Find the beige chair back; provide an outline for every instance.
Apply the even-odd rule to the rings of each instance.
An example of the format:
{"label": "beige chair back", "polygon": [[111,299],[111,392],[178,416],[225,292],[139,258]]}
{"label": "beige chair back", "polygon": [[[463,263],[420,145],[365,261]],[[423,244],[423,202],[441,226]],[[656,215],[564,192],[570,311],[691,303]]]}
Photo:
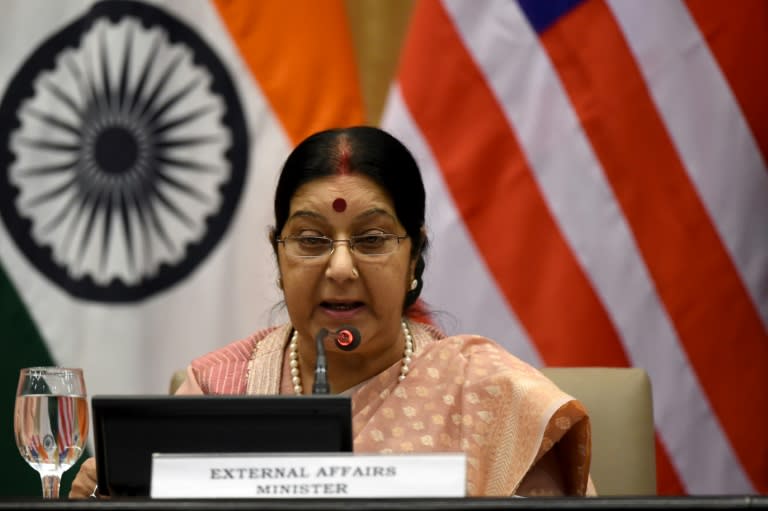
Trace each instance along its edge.
{"label": "beige chair back", "polygon": [[591,475],[599,496],[626,495],[654,495],[656,491],[655,438],[651,386],[647,373],[641,368],[619,368],[585,367],[561,368],[550,367],[542,369],[543,373],[563,390],[581,401],[589,411],[592,428],[592,453]]}
{"label": "beige chair back", "polygon": [[169,387],[169,392],[172,396],[174,394],[185,380],[186,378],[186,370],[176,370],[172,375]]}

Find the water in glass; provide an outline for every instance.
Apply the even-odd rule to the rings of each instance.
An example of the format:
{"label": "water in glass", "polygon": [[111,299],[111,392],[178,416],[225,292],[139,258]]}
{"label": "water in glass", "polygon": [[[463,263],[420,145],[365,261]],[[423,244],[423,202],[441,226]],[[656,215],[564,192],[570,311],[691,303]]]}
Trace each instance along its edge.
{"label": "water in glass", "polygon": [[38,367],[21,370],[15,405],[14,424],[16,443],[23,458],[41,475],[44,498],[58,498],[61,475],[75,463],[82,454],[88,433],[88,403],[81,369]]}

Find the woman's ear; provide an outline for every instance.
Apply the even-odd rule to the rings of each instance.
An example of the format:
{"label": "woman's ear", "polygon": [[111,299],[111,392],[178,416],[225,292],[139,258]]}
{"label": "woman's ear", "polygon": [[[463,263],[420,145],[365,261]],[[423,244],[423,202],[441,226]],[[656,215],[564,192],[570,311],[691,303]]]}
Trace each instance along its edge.
{"label": "woman's ear", "polygon": [[413,273],[417,260],[418,261],[422,254],[426,237],[426,230],[424,226],[422,226],[419,231],[419,235],[418,240],[414,240],[413,242],[415,245],[413,252],[412,263],[413,267],[411,272]]}
{"label": "woman's ear", "polygon": [[409,283],[416,278],[416,269],[418,265],[419,260],[422,255],[422,252],[424,241],[426,238],[426,231],[423,225],[419,232],[419,236],[418,240],[413,240],[414,246],[411,259],[409,266],[409,273],[410,277],[408,281]]}
{"label": "woman's ear", "polygon": [[267,234],[269,241],[273,248],[275,252],[276,255],[277,253],[277,239],[278,235],[276,230],[274,227],[270,227]]}
{"label": "woman's ear", "polygon": [[275,257],[275,261],[277,266],[277,273],[278,275],[275,282],[279,290],[283,291],[283,283],[278,252],[278,246],[277,239],[278,235],[276,230],[274,227],[270,227],[268,234],[268,238],[273,248],[274,253]]}

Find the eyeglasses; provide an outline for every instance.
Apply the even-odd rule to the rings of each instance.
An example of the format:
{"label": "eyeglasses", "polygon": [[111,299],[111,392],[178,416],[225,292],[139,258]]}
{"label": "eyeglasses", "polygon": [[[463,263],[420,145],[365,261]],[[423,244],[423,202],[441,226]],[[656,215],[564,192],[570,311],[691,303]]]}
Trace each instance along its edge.
{"label": "eyeglasses", "polygon": [[288,256],[307,259],[324,257],[332,254],[337,243],[347,243],[351,251],[360,256],[371,257],[386,255],[396,251],[401,240],[408,238],[408,235],[399,236],[395,234],[378,233],[353,236],[349,239],[340,239],[336,240],[323,236],[288,236],[276,239],[276,243],[282,243]]}

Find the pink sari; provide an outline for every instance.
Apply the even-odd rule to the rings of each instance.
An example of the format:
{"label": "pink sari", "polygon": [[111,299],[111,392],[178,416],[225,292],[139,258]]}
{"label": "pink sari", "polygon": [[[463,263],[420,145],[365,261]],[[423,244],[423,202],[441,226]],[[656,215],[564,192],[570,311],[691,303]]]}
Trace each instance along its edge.
{"label": "pink sari", "polygon": [[[495,496],[512,495],[524,488],[526,494],[550,494],[553,486],[570,495],[586,495],[591,452],[589,419],[583,406],[558,388],[534,368],[510,354],[491,340],[477,336],[442,337],[438,330],[423,324],[411,323],[415,353],[409,374],[402,382],[398,382],[399,362],[361,385],[352,392],[354,452],[398,453],[417,452],[465,452],[467,456],[467,494],[471,496]],[[284,355],[291,328],[286,326],[262,331],[195,360],[188,369],[188,377],[176,394],[293,394],[289,371]]]}

